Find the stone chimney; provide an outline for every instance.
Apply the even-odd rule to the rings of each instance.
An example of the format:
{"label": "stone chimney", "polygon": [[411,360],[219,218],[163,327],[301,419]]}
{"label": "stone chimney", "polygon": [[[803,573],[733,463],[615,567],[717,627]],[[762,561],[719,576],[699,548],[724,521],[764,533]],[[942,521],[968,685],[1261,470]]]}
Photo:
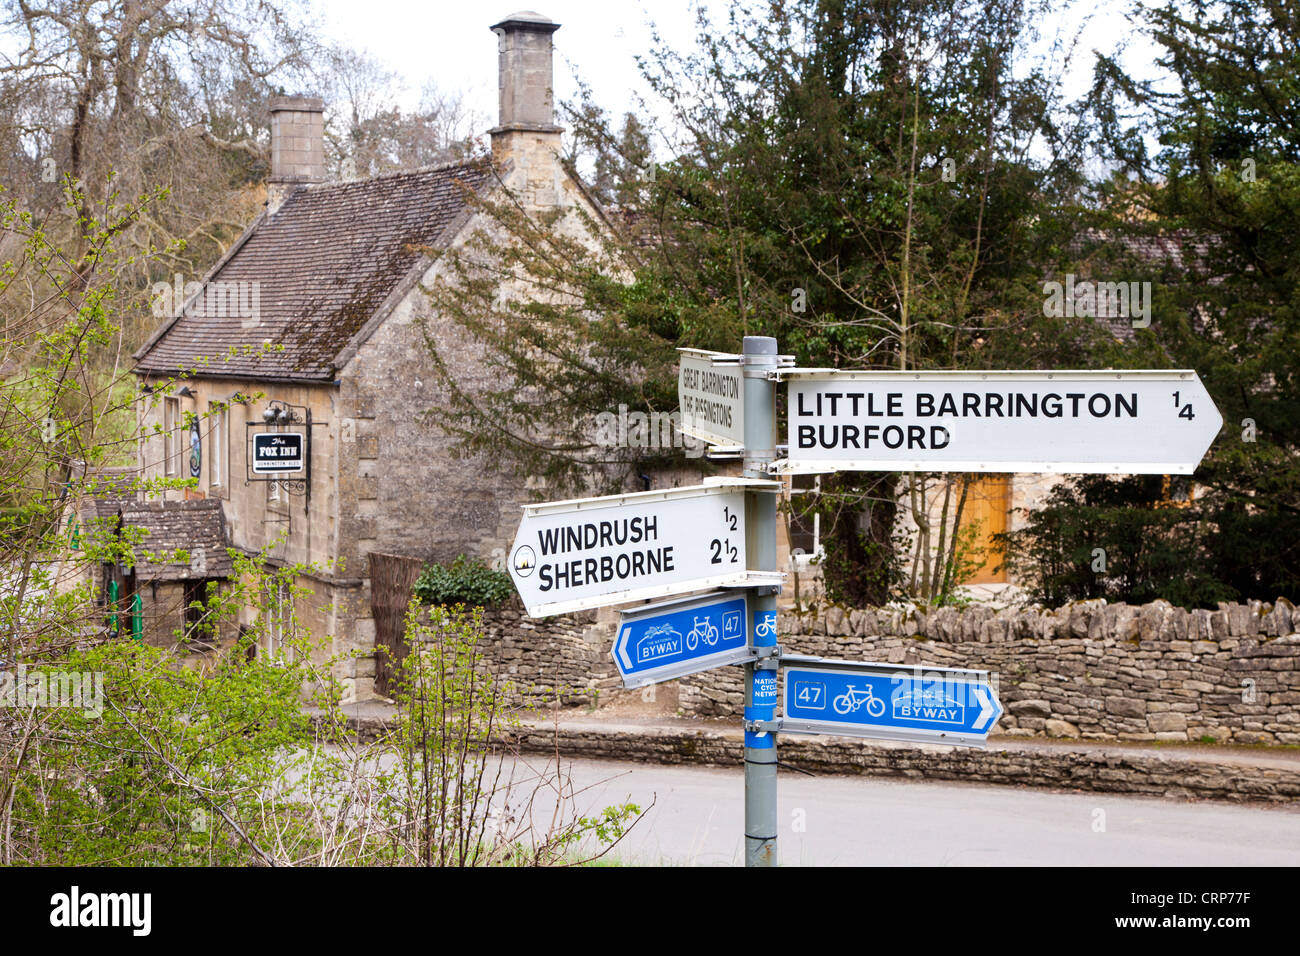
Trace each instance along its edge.
{"label": "stone chimney", "polygon": [[535,12],[519,12],[490,27],[499,37],[499,123],[490,132],[494,158],[499,162],[512,164],[520,184],[538,188],[550,183],[554,189],[559,162],[562,128],[554,124],[553,93],[553,35],[560,25]]}
{"label": "stone chimney", "polygon": [[310,96],[277,96],[270,99],[269,108],[271,124],[271,173],[268,185],[268,213],[274,213],[297,185],[323,181],[325,172],[323,130],[323,99]]}

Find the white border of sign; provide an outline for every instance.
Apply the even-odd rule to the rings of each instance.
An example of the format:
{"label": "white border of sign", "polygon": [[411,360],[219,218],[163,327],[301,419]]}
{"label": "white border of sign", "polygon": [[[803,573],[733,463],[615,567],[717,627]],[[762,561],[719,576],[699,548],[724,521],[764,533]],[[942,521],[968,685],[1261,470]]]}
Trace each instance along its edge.
{"label": "white border of sign", "polygon": [[[892,664],[876,662],[864,662],[786,655],[781,658],[781,704],[780,733],[792,733],[858,737],[894,741],[985,748],[989,731],[1005,711],[987,670],[958,669],[920,664]],[[836,673],[867,673],[891,677],[900,673],[922,677],[933,674],[949,677],[954,681],[986,689],[998,707],[998,714],[983,733],[973,733],[927,730],[913,730],[785,718],[790,686],[787,679],[789,669],[802,670],[824,670]]]}

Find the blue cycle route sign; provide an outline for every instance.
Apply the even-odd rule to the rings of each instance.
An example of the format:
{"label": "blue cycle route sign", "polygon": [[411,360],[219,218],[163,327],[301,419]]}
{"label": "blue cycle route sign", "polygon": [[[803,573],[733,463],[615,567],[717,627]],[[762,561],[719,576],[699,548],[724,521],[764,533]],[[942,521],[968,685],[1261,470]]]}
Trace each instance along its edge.
{"label": "blue cycle route sign", "polygon": [[622,612],[620,626],[613,650],[613,657],[626,687],[638,687],[748,659],[747,634],[748,609],[746,593],[742,591],[717,592],[700,597],[664,602]]}
{"label": "blue cycle route sign", "polygon": [[1003,711],[987,672],[926,667],[830,661],[786,665],[784,676],[784,713],[780,728],[785,732],[845,734],[857,736],[970,745],[983,743]]}

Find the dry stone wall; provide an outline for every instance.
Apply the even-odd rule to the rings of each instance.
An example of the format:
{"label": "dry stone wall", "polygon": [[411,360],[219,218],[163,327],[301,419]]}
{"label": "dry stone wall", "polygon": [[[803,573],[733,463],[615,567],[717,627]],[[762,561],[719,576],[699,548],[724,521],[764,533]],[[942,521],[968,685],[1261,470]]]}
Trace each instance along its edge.
{"label": "dry stone wall", "polygon": [[485,640],[480,646],[484,656],[513,687],[512,702],[534,705],[553,705],[558,697],[563,706],[594,705],[599,695],[621,685],[609,652],[613,637],[611,626],[597,622],[594,612],[532,620],[515,600],[511,604],[483,611]]}
{"label": "dry stone wall", "polygon": [[[982,669],[992,671],[1006,712],[995,727],[994,734],[1133,740],[1206,741],[1300,745],[1300,614],[1285,598],[1273,603],[1223,604],[1216,610],[1185,611],[1160,600],[1141,607],[1084,601],[1055,610],[1000,610],[980,606],[932,611],[828,608],[809,615],[782,614],[779,640],[787,651],[847,659]],[[744,705],[740,668],[722,668],[682,679],[680,697],[683,712],[695,716],[739,716]]]}

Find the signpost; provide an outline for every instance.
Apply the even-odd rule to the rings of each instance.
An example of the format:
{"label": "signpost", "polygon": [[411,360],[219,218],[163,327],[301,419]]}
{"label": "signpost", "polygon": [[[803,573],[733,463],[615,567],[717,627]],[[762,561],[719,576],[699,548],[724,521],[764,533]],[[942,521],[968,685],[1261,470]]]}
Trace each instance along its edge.
{"label": "signpost", "polygon": [[650,605],[623,612],[612,655],[626,687],[635,688],[672,679],[723,665],[742,662],[751,656],[747,646],[749,614],[747,591],[737,590]]}
{"label": "signpost", "polygon": [[[777,490],[772,472],[919,471],[1191,474],[1222,426],[1222,418],[1194,371],[849,372],[792,368],[771,337],[746,336],[741,355],[681,349],[679,389],[683,431],[714,445],[711,454],[743,455],[743,475],[684,488],[526,506],[508,566],[529,613],[534,617],[713,588],[729,589],[624,611],[612,654],[626,687],[638,687],[737,662],[744,665],[745,864],[777,863],[776,734],[822,733],[981,747],[1003,711],[988,672],[833,660],[785,654],[777,641]],[[788,379],[788,458],[776,460],[776,383]],[[777,717],[780,668],[784,667],[783,716]]]}
{"label": "signpost", "polygon": [[785,657],[783,718],[779,722],[780,732],[825,733],[981,747],[1003,710],[986,671],[982,671]]}
{"label": "signpost", "polygon": [[253,453],[252,471],[256,474],[277,474],[302,472],[305,466],[304,447],[304,434],[299,432],[267,432],[253,434]]}
{"label": "signpost", "polygon": [[737,451],[744,445],[744,416],[743,383],[740,355],[692,349],[679,349],[680,355],[678,387],[679,405],[683,432],[715,446],[718,450]]}
{"label": "signpost", "polygon": [[1142,371],[850,372],[792,369],[781,374],[789,380],[788,458],[779,469],[797,474],[847,470],[876,471],[1191,474],[1219,432],[1223,420],[1195,371]]}
{"label": "signpost", "polygon": [[749,583],[760,578],[748,570],[745,514],[747,489],[768,492],[761,497],[774,499],[781,483],[768,480],[720,479],[715,484],[524,506],[524,517],[511,551],[509,571],[530,615],[538,617],[715,587]]}

